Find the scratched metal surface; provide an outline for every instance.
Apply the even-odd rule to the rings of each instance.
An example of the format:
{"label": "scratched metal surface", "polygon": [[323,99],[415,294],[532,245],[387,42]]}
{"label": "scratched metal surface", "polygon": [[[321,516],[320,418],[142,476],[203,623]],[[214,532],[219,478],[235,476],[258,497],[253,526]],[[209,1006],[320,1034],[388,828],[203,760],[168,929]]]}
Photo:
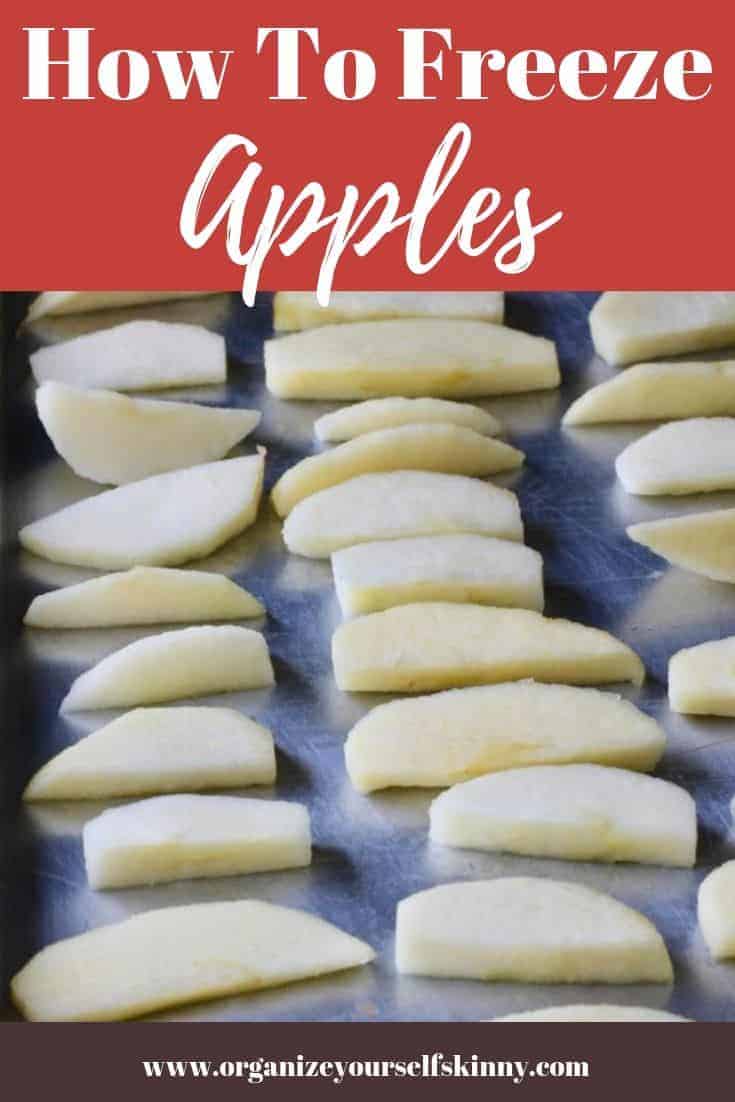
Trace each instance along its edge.
{"label": "scratched metal surface", "polygon": [[[84,880],[80,827],[99,807],[81,803],[23,808],[18,797],[30,774],[52,754],[112,717],[110,713],[60,719],[58,705],[74,676],[144,631],[20,632],[19,617],[36,592],[89,577],[90,572],[56,566],[10,548],[6,561],[6,667],[11,681],[2,746],[2,954],[4,1018],[14,1018],[7,1000],[7,977],[35,951],[51,941],[158,906],[252,896],[317,912],[374,945],[376,965],[337,977],[168,1012],[156,1017],[171,1020],[474,1020],[559,1002],[606,1000],[666,1007],[702,1020],[735,1020],[735,965],[713,964],[708,958],[694,919],[697,886],[709,868],[735,855],[728,803],[735,790],[735,725],[721,719],[692,722],[668,713],[665,696],[666,659],[679,647],[735,631],[735,589],[675,570],[625,539],[624,525],[636,520],[723,503],[735,495],[659,501],[629,498],[615,484],[612,463],[617,452],[646,428],[560,430],[560,414],[574,395],[610,373],[593,355],[586,318],[595,294],[554,293],[509,295],[508,323],[556,339],[565,380],[560,392],[487,402],[528,457],[523,474],[507,481],[520,495],[529,543],[545,556],[547,611],[611,630],[635,648],[645,660],[649,678],[642,690],[622,690],[663,723],[670,740],[659,774],[685,786],[697,799],[701,833],[698,867],[692,871],[523,859],[439,848],[427,841],[427,809],[434,793],[420,791],[362,796],[352,791],[344,771],[342,747],[347,730],[376,700],[338,693],[331,677],[328,642],[339,617],[328,565],[287,555],[277,520],[267,507],[255,527],[197,566],[228,572],[263,599],[269,612],[263,628],[275,660],[278,686],[271,692],[219,697],[272,727],[278,744],[278,783],[270,794],[306,802],[311,810],[316,845],[313,866],[303,870],[104,893],[90,892]],[[397,976],[392,962],[394,909],[401,897],[440,882],[520,874],[565,878],[609,892],[650,916],[664,935],[676,966],[674,986],[546,987],[429,980]],[[328,405],[275,401],[263,389],[262,338],[271,331],[268,298],[248,312],[233,295],[133,312],[138,316],[200,321],[227,334],[230,358],[227,387],[188,392],[201,401],[258,407],[264,415],[256,440],[268,447],[268,485],[287,465],[313,450],[312,422]],[[100,314],[46,325],[14,342],[6,369],[5,436],[8,446],[6,518],[10,530],[94,491],[55,457],[33,411],[26,355],[31,347],[121,319]]]}

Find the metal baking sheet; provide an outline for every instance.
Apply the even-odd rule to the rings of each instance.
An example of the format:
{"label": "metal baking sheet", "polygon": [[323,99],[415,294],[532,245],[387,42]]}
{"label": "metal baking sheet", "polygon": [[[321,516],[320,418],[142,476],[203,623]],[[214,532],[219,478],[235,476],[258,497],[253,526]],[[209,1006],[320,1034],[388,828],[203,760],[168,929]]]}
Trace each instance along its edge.
{"label": "metal baking sheet", "polygon": [[[427,840],[427,810],[434,792],[410,791],[361,796],[348,785],[341,751],[347,730],[380,698],[343,694],[335,688],[330,665],[330,636],[339,619],[328,563],[290,556],[280,538],[280,523],[266,504],[256,526],[196,566],[224,572],[248,586],[268,607],[264,629],[278,674],[275,690],[209,699],[241,708],[273,729],[278,745],[278,782],[270,795],[305,801],[312,815],[316,846],[313,865],[304,870],[101,893],[91,892],[85,883],[80,836],[82,824],[100,808],[86,803],[22,806],[18,796],[31,773],[54,753],[110,718],[113,712],[61,719],[57,708],[72,679],[97,660],[147,631],[21,631],[19,618],[36,592],[91,577],[91,572],[61,567],[19,552],[13,541],[18,526],[99,489],[78,478],[55,456],[34,412],[27,356],[32,347],[135,316],[200,322],[226,334],[230,358],[227,386],[186,392],[202,402],[257,407],[264,413],[255,441],[268,447],[268,486],[288,465],[314,450],[312,423],[330,404],[276,401],[263,388],[262,342],[272,326],[268,296],[248,311],[234,294],[131,311],[50,321],[9,341],[2,429],[7,450],[5,486],[4,666],[8,687],[2,736],[2,996],[5,1020],[15,1016],[7,1000],[7,979],[32,953],[50,942],[154,907],[251,896],[317,912],[375,946],[376,964],[342,976],[166,1012],[158,1020],[475,1020],[560,1002],[608,1001],[664,1007],[703,1020],[735,1020],[735,965],[711,963],[695,921],[696,888],[709,869],[735,854],[728,802],[735,792],[735,724],[722,720],[690,720],[668,713],[665,694],[666,659],[681,646],[735,632],[735,589],[674,569],[625,538],[624,526],[636,520],[734,502],[735,494],[662,500],[629,498],[614,482],[613,458],[648,426],[561,431],[560,416],[570,399],[611,371],[594,357],[587,322],[592,292],[508,295],[507,323],[556,340],[564,378],[561,390],[485,403],[504,422],[510,439],[528,454],[523,473],[504,482],[519,493],[529,542],[544,555],[548,612],[613,631],[643,655],[649,674],[644,688],[621,690],[663,723],[670,741],[659,774],[686,787],[697,799],[701,836],[698,863],[693,871],[527,859],[444,849]],[[676,967],[674,986],[552,987],[429,980],[397,976],[392,961],[395,906],[403,896],[441,882],[521,874],[567,879],[606,891],[648,914],[665,936]],[[25,304],[14,296],[7,313],[12,326]]]}

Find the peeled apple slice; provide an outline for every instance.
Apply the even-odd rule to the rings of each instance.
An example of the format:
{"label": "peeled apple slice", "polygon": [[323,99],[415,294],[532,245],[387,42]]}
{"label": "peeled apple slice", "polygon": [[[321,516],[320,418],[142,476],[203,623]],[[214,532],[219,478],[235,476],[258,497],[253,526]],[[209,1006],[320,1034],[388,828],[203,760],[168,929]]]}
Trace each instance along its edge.
{"label": "peeled apple slice", "polygon": [[433,317],[473,319],[496,323],[502,323],[504,308],[503,292],[386,292],[332,292],[328,306],[321,308],[313,292],[278,292],[274,299],[274,327],[276,331],[297,330],[337,323],[396,318]]}
{"label": "peeled apple slice", "polygon": [[698,896],[698,918],[704,939],[711,954],[716,960],[735,958],[735,861],[729,861],[716,869],[707,876],[700,885]]}
{"label": "peeled apple slice", "polygon": [[256,427],[261,416],[258,411],[209,407],[188,403],[135,399],[111,391],[82,389],[51,381],[42,385],[35,394],[39,417],[56,450],[78,475],[94,481],[118,485],[168,471],[219,460]]}
{"label": "peeled apple slice", "polygon": [[254,522],[261,496],[264,467],[264,452],[257,455],[226,460],[158,475],[92,496],[24,527],[18,534],[22,547],[54,562],[105,569],[123,569],[139,565],[174,565],[207,555]]}
{"label": "peeled apple slice", "polygon": [[435,472],[395,471],[387,473],[363,475],[306,498],[293,509],[285,521],[282,534],[289,551],[312,558],[326,557],[339,549],[362,543],[414,536],[457,533],[476,533],[517,542],[523,540],[523,527],[517,498],[512,492],[474,478]]}
{"label": "peeled apple slice", "polygon": [[626,529],[628,537],[635,542],[647,547],[673,564],[718,581],[735,582],[735,509],[723,509],[635,524]]}
{"label": "peeled apple slice", "polygon": [[102,799],[201,789],[221,789],[272,784],[276,775],[274,742],[270,731],[232,709],[200,706],[141,708],[125,714],[80,740],[54,757],[34,775],[23,794],[26,801],[47,800]]}
{"label": "peeled apple slice", "polygon": [[322,919],[308,913],[256,900],[245,900],[169,907],[138,914],[121,922],[54,943],[35,955],[12,980],[11,991],[14,1004],[27,1019],[39,1021],[112,1021],[132,1018],[162,1008],[276,986],[367,964],[375,957],[371,947]]}
{"label": "peeled apple slice", "polygon": [[224,576],[192,570],[180,570],[152,567],[136,567],[127,572],[107,575],[53,591],[36,597],[25,615],[24,622],[28,627],[51,628],[88,628],[184,622],[236,620],[261,616],[264,612],[263,606],[249,593]]}
{"label": "peeled apple slice", "polygon": [[466,427],[484,435],[493,436],[501,431],[500,423],[493,415],[475,405],[434,398],[407,398],[394,397],[370,400],[342,408],[321,417],[314,423],[315,436],[324,442],[340,443],[371,432],[410,424],[425,423],[443,423]]}
{"label": "peeled apple slice", "polygon": [[590,326],[596,351],[612,364],[624,364],[635,360],[721,347],[735,341],[735,292],[607,292],[600,297],[590,312]]}
{"label": "peeled apple slice", "polygon": [[305,458],[284,473],[274,486],[271,494],[274,507],[280,516],[285,516],[301,501],[318,492],[362,475],[403,469],[433,471],[470,476],[483,476],[516,468],[523,463],[523,453],[503,442],[489,438],[464,427],[442,424],[415,424],[368,433],[321,453]]}
{"label": "peeled apple slice", "polygon": [[311,863],[311,835],[308,809],[297,803],[225,796],[177,795],[157,797],[107,810],[87,823],[83,831],[84,857],[89,884],[94,889],[109,889],[195,878],[218,877],[306,866]]}
{"label": "peeled apple slice", "polygon": [[669,702],[671,708],[678,713],[729,716],[735,716],[735,636],[708,642],[682,650],[671,657],[668,670]]}
{"label": "peeled apple slice", "polygon": [[563,423],[569,425],[675,419],[724,415],[735,415],[735,360],[719,363],[678,363],[640,364],[589,390],[570,406],[563,418]]}
{"label": "peeled apple slice", "polygon": [[609,1004],[579,1004],[548,1008],[500,1017],[492,1020],[496,1022],[534,1022],[538,1021],[559,1022],[685,1022],[690,1020],[668,1012],[645,1007],[621,1006]]}
{"label": "peeled apple slice", "polygon": [[554,343],[543,338],[480,321],[431,319],[387,320],[323,327],[265,342],[266,386],[276,397],[285,398],[348,400],[395,395],[407,397],[473,397],[521,392],[558,387],[560,378]]}
{"label": "peeled apple slice", "polygon": [[589,764],[543,765],[490,774],[453,787],[433,801],[430,811],[432,840],[448,846],[581,861],[635,862],[680,867],[693,867],[696,854],[697,831],[695,802],[684,789],[665,781],[624,770]]}
{"label": "peeled apple slice", "polygon": [[521,877],[447,884],[412,895],[398,903],[396,927],[396,961],[399,972],[429,976],[532,983],[601,983],[672,982],[673,972],[666,946],[652,923],[641,914],[609,896],[579,885],[546,879]]}
{"label": "peeled apple slice", "polygon": [[133,305],[145,305],[158,302],[177,300],[211,295],[213,291],[46,291],[38,295],[29,308],[26,321],[32,321],[43,316],[71,314],[126,307]]}
{"label": "peeled apple slice", "polygon": [[351,729],[345,747],[346,766],[352,785],[361,792],[390,787],[428,787],[447,786],[486,774],[523,766],[587,762],[645,771],[654,769],[663,752],[666,738],[658,723],[625,700],[608,692],[525,681],[441,692],[434,695],[398,700],[375,707]]}
{"label": "peeled apple slice", "polygon": [[334,634],[332,644],[333,667],[338,687],[346,691],[389,692],[426,692],[439,689],[533,678],[543,681],[583,685],[627,680],[639,686],[645,677],[642,662],[630,648],[606,632],[564,620],[548,619],[536,612],[523,609],[504,609],[437,602],[405,605],[343,623]]}
{"label": "peeled apple slice", "polygon": [[676,494],[716,491],[735,487],[735,418],[696,418],[666,425],[654,430],[628,446],[616,459],[616,472],[626,491],[637,495]]}
{"label": "peeled apple slice", "polygon": [[37,383],[55,381],[83,388],[106,388],[112,390],[149,390],[223,382],[226,377],[226,359],[224,338],[199,326],[148,321],[136,321],[83,335],[68,341],[39,349],[30,356],[32,370]]}
{"label": "peeled apple slice", "polygon": [[447,601],[542,609],[544,603],[542,558],[537,552],[521,544],[470,534],[429,536],[362,544],[335,552],[331,558],[337,595],[344,615],[348,616],[377,611],[404,604],[423,601]]}
{"label": "peeled apple slice", "polygon": [[275,683],[266,641],[258,632],[241,626],[193,627],[154,635],[136,641],[110,655],[75,680],[61,706],[62,712],[112,708],[124,708],[224,692],[267,687]]}

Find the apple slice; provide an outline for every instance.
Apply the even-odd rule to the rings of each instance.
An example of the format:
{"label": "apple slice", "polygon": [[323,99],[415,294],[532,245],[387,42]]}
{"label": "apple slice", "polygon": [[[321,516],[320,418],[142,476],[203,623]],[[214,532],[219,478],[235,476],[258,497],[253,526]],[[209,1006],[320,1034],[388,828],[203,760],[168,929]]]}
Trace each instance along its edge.
{"label": "apple slice", "polygon": [[216,795],[212,796],[176,794],[157,797],[110,809],[87,822],[83,830],[84,857],[89,884],[94,889],[111,889],[197,878],[218,877],[307,866],[311,861],[311,838],[309,814],[306,807],[297,803]]}
{"label": "apple slice", "polygon": [[80,336],[64,342],[39,349],[30,356],[32,370],[37,383],[56,381],[84,388],[107,388],[113,390],[148,390],[224,382],[226,375],[226,358],[224,338],[199,326],[140,320],[127,323]]}
{"label": "apple slice", "polygon": [[517,498],[512,492],[470,477],[408,470],[360,476],[308,497],[295,507],[286,519],[283,530],[284,539],[289,551],[312,558],[327,557],[337,550],[357,544],[405,537],[457,533],[476,533],[517,542],[523,540],[523,527]]}
{"label": "apple slice", "polygon": [[675,495],[735,488],[735,418],[695,418],[661,426],[629,445],[616,459],[616,472],[626,491],[638,495],[670,494]]}
{"label": "apple slice", "polygon": [[94,481],[118,485],[168,471],[220,460],[257,426],[261,416],[258,411],[243,409],[222,409],[187,403],[134,399],[111,391],[82,389],[51,381],[42,385],[35,394],[39,417],[56,450],[78,475]]}
{"label": "apple slice", "polygon": [[650,549],[671,563],[718,581],[735,582],[735,509],[723,509],[640,523],[627,527],[626,532],[630,539]]}
{"label": "apple slice", "polygon": [[387,692],[426,692],[438,689],[534,678],[543,681],[584,685],[628,680],[639,686],[644,680],[644,669],[639,657],[628,647],[605,631],[558,619],[547,619],[535,611],[434,602],[399,606],[344,623],[335,631],[332,642],[333,667],[338,687],[346,691]]}
{"label": "apple slice", "polygon": [[315,915],[257,900],[243,900],[168,907],[139,914],[55,943],[38,952],[12,980],[11,991],[14,1004],[27,1019],[39,1021],[112,1021],[132,1018],[158,1009],[270,987],[353,968],[370,962],[375,956],[370,946]]}
{"label": "apple slice", "polygon": [[575,1004],[573,1005],[552,1007],[494,1018],[493,1022],[534,1022],[538,1021],[559,1022],[675,1022],[686,1022],[690,1020],[668,1012],[647,1007],[627,1006],[619,1006],[611,1004]]}
{"label": "apple slice", "polygon": [[265,452],[257,455],[226,460],[154,476],[84,499],[21,529],[19,538],[23,548],[55,562],[106,569],[123,569],[138,565],[174,565],[207,555],[253,523],[261,497]]}
{"label": "apple slice", "polygon": [[735,360],[718,363],[682,363],[639,364],[587,391],[570,406],[563,418],[563,423],[569,425],[584,425],[601,423],[675,419],[735,415]]}
{"label": "apple slice", "polygon": [[706,945],[713,957],[718,960],[735,958],[735,860],[731,860],[712,871],[701,883],[698,894],[698,919]]}
{"label": "apple slice", "polygon": [[537,552],[521,544],[470,534],[421,537],[361,544],[335,552],[331,559],[337,595],[344,615],[349,616],[383,610],[393,606],[423,601],[445,601],[543,609],[543,560]]}
{"label": "apple slice", "polygon": [[398,904],[396,927],[396,960],[398,972],[419,975],[533,983],[599,983],[672,982],[673,972],[667,949],[657,930],[645,916],[609,896],[576,884],[545,879],[520,877],[446,884],[407,897]]}
{"label": "apple slice", "polygon": [[625,770],[590,764],[533,766],[486,775],[455,786],[433,801],[430,811],[432,840],[448,846],[581,861],[632,862],[692,868],[696,854],[697,830],[695,802],[685,790],[668,782]]}
{"label": "apple slice", "polygon": [[362,292],[331,292],[329,306],[320,307],[313,292],[278,292],[274,299],[274,327],[276,331],[297,330],[337,323],[398,318],[429,317],[473,319],[502,324],[504,308],[504,296],[502,292],[398,292],[394,291]]}
{"label": "apple slice", "polygon": [[285,398],[348,400],[395,395],[407,397],[473,397],[521,392],[558,387],[560,378],[555,346],[550,340],[480,321],[425,319],[387,320],[323,327],[265,342],[266,386],[276,397]]}
{"label": "apple slice", "polygon": [[671,709],[679,713],[728,716],[735,716],[735,636],[703,643],[699,645],[681,650],[670,658],[668,672],[669,702]]}
{"label": "apple slice", "polygon": [[276,772],[273,737],[270,731],[232,709],[199,705],[162,708],[143,708],[128,712],[75,743],[54,757],[33,776],[24,793],[26,801],[51,800],[103,799],[189,790],[235,788],[274,783]]}
{"label": "apple slice", "polygon": [[316,493],[362,475],[403,469],[433,471],[470,476],[481,476],[514,469],[522,464],[524,457],[522,452],[503,442],[489,438],[464,427],[444,424],[414,424],[365,434],[329,450],[302,460],[283,474],[273,487],[271,499],[279,516],[286,516],[299,502]]}
{"label": "apple slice", "polygon": [[326,442],[341,443],[370,432],[412,424],[443,423],[465,427],[488,436],[497,435],[501,430],[500,424],[494,416],[478,406],[443,399],[390,397],[370,400],[345,407],[324,415],[316,421],[314,426],[316,438]]}
{"label": "apple slice", "polygon": [[211,291],[47,291],[39,294],[30,306],[26,319],[27,323],[41,317],[81,313],[168,301],[207,296],[215,293]]}
{"label": "apple slice", "polygon": [[596,351],[612,364],[624,364],[638,359],[690,352],[724,346],[735,341],[735,292],[605,292],[590,311],[590,326]]}
{"label": "apple slice", "polygon": [[98,709],[125,708],[211,694],[272,686],[274,679],[267,643],[258,632],[243,627],[226,625],[193,627],[149,636],[131,643],[110,655],[75,680],[61,706],[62,712]]}
{"label": "apple slice", "polygon": [[351,729],[345,747],[346,766],[352,785],[362,793],[389,787],[427,787],[446,786],[486,774],[522,766],[587,762],[645,771],[653,770],[663,753],[666,738],[658,723],[625,700],[608,692],[527,681],[441,692],[434,695],[397,700],[375,707]]}
{"label": "apple slice", "polygon": [[128,572],[106,575],[40,595],[34,599],[24,618],[26,626],[41,628],[81,628],[236,620],[262,616],[265,610],[257,599],[223,575],[195,571],[152,567],[135,567]]}

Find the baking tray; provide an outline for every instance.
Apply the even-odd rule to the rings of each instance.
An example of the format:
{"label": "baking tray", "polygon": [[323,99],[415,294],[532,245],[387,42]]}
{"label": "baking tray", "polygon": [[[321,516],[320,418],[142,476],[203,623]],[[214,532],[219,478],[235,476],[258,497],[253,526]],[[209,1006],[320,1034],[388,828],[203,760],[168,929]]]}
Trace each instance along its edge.
{"label": "baking tray", "polygon": [[[96,491],[55,456],[34,412],[27,356],[33,347],[136,316],[200,322],[226,334],[229,357],[228,385],[177,392],[210,403],[259,407],[264,415],[254,441],[268,448],[267,486],[289,465],[314,450],[313,420],[333,404],[283,402],[268,395],[263,383],[262,340],[272,332],[269,296],[248,311],[235,295],[52,321],[8,339],[2,433],[5,445],[4,674],[7,680],[1,750],[2,927],[3,1017],[16,1017],[7,1000],[7,979],[32,953],[50,942],[155,907],[250,896],[317,912],[376,947],[376,964],[345,975],[156,1014],[157,1020],[476,1020],[554,1003],[607,1001],[665,1007],[701,1020],[735,1020],[735,966],[710,962],[696,925],[696,887],[710,868],[735,855],[728,803],[735,791],[735,724],[722,720],[690,720],[667,711],[665,688],[667,657],[682,646],[735,632],[735,589],[672,568],[625,538],[624,527],[633,521],[735,502],[735,494],[649,501],[625,495],[614,480],[613,459],[620,449],[651,426],[561,430],[560,415],[577,393],[612,373],[593,354],[587,320],[594,293],[509,294],[507,323],[556,340],[563,372],[562,390],[485,402],[503,421],[510,439],[528,454],[523,473],[501,481],[519,493],[529,544],[544,554],[548,612],[612,631],[642,655],[649,673],[644,688],[620,690],[664,725],[670,741],[658,774],[682,785],[698,800],[700,855],[694,871],[540,860],[440,848],[427,841],[427,809],[435,792],[418,790],[361,796],[348,784],[343,761],[343,739],[354,722],[383,697],[339,693],[330,670],[330,637],[340,619],[328,563],[289,556],[280,538],[280,524],[266,501],[256,526],[196,566],[224,572],[250,588],[268,607],[263,629],[275,660],[276,689],[208,699],[240,708],[274,730],[278,748],[278,782],[260,793],[308,803],[316,844],[312,867],[300,870],[101,893],[91,892],[85,881],[79,832],[101,805],[78,803],[23,806],[18,798],[30,774],[53,754],[117,713],[60,718],[57,707],[73,678],[114,649],[154,629],[102,631],[21,631],[20,618],[35,593],[92,576],[88,571],[57,566],[18,551],[13,536],[19,525]],[[666,938],[676,968],[674,986],[563,987],[492,984],[396,976],[392,958],[395,906],[402,897],[440,882],[529,874],[571,880],[608,892],[650,916]],[[22,296],[5,296],[9,334],[26,305]]]}

